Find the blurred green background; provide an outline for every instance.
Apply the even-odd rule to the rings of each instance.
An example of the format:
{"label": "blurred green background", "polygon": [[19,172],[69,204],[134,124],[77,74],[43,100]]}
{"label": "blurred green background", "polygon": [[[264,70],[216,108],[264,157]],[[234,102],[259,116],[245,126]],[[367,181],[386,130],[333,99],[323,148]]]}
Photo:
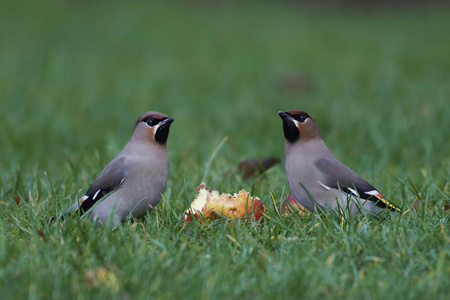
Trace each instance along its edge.
{"label": "blurred green background", "polygon": [[146,110],[158,110],[176,118],[169,141],[170,156],[183,161],[181,176],[187,177],[189,170],[206,161],[212,149],[227,135],[229,139],[221,155],[230,164],[235,164],[240,158],[265,155],[283,156],[283,138],[277,110],[303,109],[317,119],[323,137],[336,156],[370,175],[389,173],[399,177],[412,176],[422,167],[432,172],[449,167],[449,143],[450,21],[447,7],[370,7],[355,9],[339,6],[302,6],[295,3],[179,1],[160,2],[156,1],[50,1],[28,2],[7,2],[1,12],[0,98],[1,150],[0,165],[4,173],[18,168],[27,172],[44,169],[58,176],[68,158],[77,160],[86,153],[100,152],[101,166],[118,152],[131,134],[135,119]]}
{"label": "blurred green background", "polygon": [[[161,111],[174,118],[168,143],[171,166],[165,200],[170,233],[161,230],[152,218],[144,225],[170,239],[179,229],[183,211],[195,195],[195,188],[204,176],[212,154],[224,138],[229,137],[211,163],[206,183],[221,191],[234,192],[244,187],[262,198],[268,208],[271,204],[271,194],[277,202],[288,188],[282,163],[269,171],[267,177],[245,181],[236,174],[236,165],[243,159],[266,156],[284,159],[282,126],[277,110],[304,109],[317,120],[322,136],[333,154],[396,202],[410,206],[418,198],[401,182],[410,180],[425,199],[435,206],[447,201],[450,172],[450,7],[438,2],[413,5],[365,2],[343,1],[314,5],[310,2],[280,1],[2,1],[0,12],[0,188],[3,225],[12,230],[3,236],[10,254],[30,244],[45,248],[45,243],[35,237],[34,224],[58,212],[85,192],[102,168],[120,151],[131,135],[136,118],[147,110]],[[8,280],[10,296],[32,277],[35,264],[17,254],[18,264],[11,263],[0,278]],[[80,288],[69,281],[47,287],[58,280],[58,271],[45,264],[46,277],[36,279],[43,292],[54,289],[54,295],[63,295],[70,284],[72,293]],[[16,211],[11,207],[15,193],[31,205],[28,212]],[[405,287],[416,287],[423,296],[430,287],[417,285],[428,273],[405,283]],[[77,261],[64,266],[75,269],[74,276],[83,282],[84,265],[77,271]],[[123,279],[129,286],[126,262],[117,264],[124,272]],[[28,273],[16,273],[16,266],[30,266]],[[433,260],[440,253],[433,248],[425,250]],[[42,261],[53,259],[51,252],[38,254]],[[331,289],[317,295],[346,295]],[[284,222],[272,211],[275,228]],[[339,286],[339,277],[334,276],[330,286]],[[281,263],[287,268],[292,263],[284,256]],[[288,294],[297,288],[294,283],[285,289]],[[431,290],[439,295],[444,283]],[[155,246],[150,242],[148,251],[153,254]],[[274,274],[272,280],[284,280]],[[134,232],[140,242],[141,232]],[[449,270],[442,267],[441,271],[448,275]],[[195,259],[206,259],[200,254]]]}

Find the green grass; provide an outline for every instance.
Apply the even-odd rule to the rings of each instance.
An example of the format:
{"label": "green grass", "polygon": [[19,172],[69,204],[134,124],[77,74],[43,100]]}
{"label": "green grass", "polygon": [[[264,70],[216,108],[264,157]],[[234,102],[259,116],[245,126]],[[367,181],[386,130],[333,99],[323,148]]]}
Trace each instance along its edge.
{"label": "green grass", "polygon": [[[222,298],[267,299],[302,298],[371,299],[446,299],[450,293],[450,236],[449,215],[441,207],[449,201],[450,150],[450,23],[448,7],[412,7],[407,9],[363,11],[309,8],[294,5],[191,2],[169,2],[67,1],[7,2],[0,11],[0,223],[0,293],[2,298],[57,299],[147,299],[201,299]],[[317,120],[323,138],[335,156],[368,180],[392,201],[408,209],[421,198],[421,210],[387,219],[357,217],[343,220],[337,215],[284,216],[279,213],[280,198],[289,192],[282,163],[271,169],[264,176],[244,181],[236,172],[240,160],[264,155],[283,159],[283,134],[277,110],[305,109]],[[155,211],[139,222],[127,222],[112,232],[110,224],[100,228],[76,218],[48,225],[48,218],[63,211],[72,202],[81,197],[104,166],[118,153],[130,136],[136,118],[146,110],[158,110],[175,118],[167,144],[171,166],[166,194]],[[208,186],[223,192],[236,192],[243,188],[262,199],[268,211],[264,224],[215,222],[206,228],[194,223],[184,226],[183,213],[195,196],[195,189],[205,175]],[[227,140],[208,166],[211,156],[225,136]],[[16,194],[22,199],[18,207],[13,200]],[[283,84],[286,75],[294,84]]]}

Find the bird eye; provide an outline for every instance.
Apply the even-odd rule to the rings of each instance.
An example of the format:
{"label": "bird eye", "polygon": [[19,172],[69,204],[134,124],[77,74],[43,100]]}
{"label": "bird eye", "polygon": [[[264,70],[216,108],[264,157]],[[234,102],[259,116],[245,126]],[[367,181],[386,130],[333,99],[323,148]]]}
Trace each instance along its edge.
{"label": "bird eye", "polygon": [[158,124],[160,120],[150,117],[145,118],[143,121],[144,122],[149,126],[151,127],[156,125]]}
{"label": "bird eye", "polygon": [[308,118],[305,114],[301,114],[298,116],[298,120],[300,123],[304,123],[307,119]]}

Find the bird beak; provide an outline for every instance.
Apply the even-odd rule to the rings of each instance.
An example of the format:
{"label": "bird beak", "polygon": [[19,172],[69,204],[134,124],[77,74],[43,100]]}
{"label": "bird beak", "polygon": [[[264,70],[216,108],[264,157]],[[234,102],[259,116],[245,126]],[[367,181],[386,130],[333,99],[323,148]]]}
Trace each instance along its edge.
{"label": "bird beak", "polygon": [[280,111],[278,113],[280,117],[281,117],[283,121],[286,121],[293,120],[292,115],[291,117],[288,113]]}
{"label": "bird beak", "polygon": [[153,127],[155,131],[155,132],[159,129],[166,129],[170,128],[171,123],[175,120],[169,116],[161,121],[156,125]]}
{"label": "bird beak", "polygon": [[160,123],[161,125],[170,124],[174,121],[174,119],[170,117],[169,117],[165,119]]}

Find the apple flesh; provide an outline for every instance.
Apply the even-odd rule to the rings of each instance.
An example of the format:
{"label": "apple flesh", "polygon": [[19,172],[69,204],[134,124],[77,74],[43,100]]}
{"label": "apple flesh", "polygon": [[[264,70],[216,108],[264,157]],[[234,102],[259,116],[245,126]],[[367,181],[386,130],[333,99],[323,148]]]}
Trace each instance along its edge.
{"label": "apple flesh", "polygon": [[210,219],[215,219],[221,216],[231,219],[247,217],[250,221],[253,217],[255,221],[260,221],[263,216],[265,209],[261,200],[257,197],[251,197],[250,194],[243,189],[233,195],[225,193],[219,194],[219,191],[206,189],[205,183],[201,183],[197,188],[197,195],[191,204],[190,209],[186,210],[184,217],[185,221],[190,222],[193,217],[200,220],[200,222]]}

